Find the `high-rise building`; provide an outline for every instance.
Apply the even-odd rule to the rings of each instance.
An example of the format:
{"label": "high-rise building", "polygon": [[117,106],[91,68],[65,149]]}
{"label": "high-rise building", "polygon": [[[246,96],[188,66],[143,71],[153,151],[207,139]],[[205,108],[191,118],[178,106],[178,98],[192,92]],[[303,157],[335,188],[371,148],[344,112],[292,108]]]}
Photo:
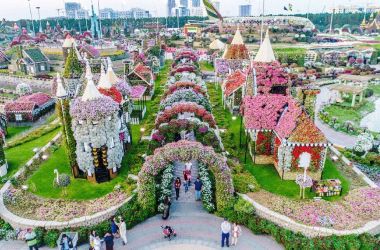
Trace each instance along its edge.
{"label": "high-rise building", "polygon": [[76,14],[76,18],[79,19],[88,19],[89,17],[89,15],[88,10],[82,9],[82,8],[78,10],[77,10]]}
{"label": "high-rise building", "polygon": [[176,6],[176,1],[174,0],[168,0],[167,3],[167,14],[168,16],[172,16],[172,11]]}
{"label": "high-rise building", "polygon": [[246,4],[248,5],[240,5],[239,8],[239,16],[243,17],[247,17],[252,15],[251,10],[252,12],[252,5]]}
{"label": "high-rise building", "polygon": [[132,8],[131,10],[132,18],[138,19],[139,18],[148,18],[152,17],[149,11],[139,8]]}
{"label": "high-rise building", "polygon": [[192,0],[192,7],[194,8],[201,7],[201,0]]}
{"label": "high-rise building", "polygon": [[189,3],[188,0],[180,0],[180,4],[178,4],[182,7],[184,7],[188,8],[189,6],[188,7]]}
{"label": "high-rise building", "polygon": [[67,2],[65,3],[65,7],[66,17],[69,18],[73,18],[71,19],[77,18],[77,11],[81,9],[81,4],[76,2]]}

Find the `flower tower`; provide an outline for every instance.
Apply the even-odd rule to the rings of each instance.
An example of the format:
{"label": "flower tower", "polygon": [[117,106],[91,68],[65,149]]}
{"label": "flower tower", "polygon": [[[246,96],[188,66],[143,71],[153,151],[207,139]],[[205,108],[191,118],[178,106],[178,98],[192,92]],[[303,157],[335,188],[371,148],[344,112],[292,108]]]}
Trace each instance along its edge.
{"label": "flower tower", "polygon": [[[123,157],[123,146],[119,136],[119,132],[121,127],[121,122],[119,114],[120,109],[119,104],[110,97],[102,95],[96,87],[92,79],[92,75],[89,70],[86,76],[87,80],[87,84],[84,90],[83,96],[76,98],[73,102],[70,109],[70,114],[72,117],[72,127],[77,145],[76,152],[79,169],[86,173],[88,180],[98,183],[108,181],[116,176],[118,170],[121,166],[121,162]],[[90,66],[87,63],[87,68]]]}
{"label": "flower tower", "polygon": [[72,98],[73,97],[77,96],[82,82],[81,81],[81,77],[83,73],[83,67],[79,60],[76,51],[76,47],[72,46],[68,53],[67,59],[66,59],[65,63],[65,67],[63,75],[65,84],[66,84],[66,90],[68,94],[68,96]]}
{"label": "flower tower", "polygon": [[72,171],[73,176],[77,179],[80,175],[80,172],[78,166],[76,158],[77,158],[76,153],[76,142],[73,134],[72,127],[72,120],[70,114],[70,100],[68,94],[63,85],[61,78],[59,74],[57,74],[57,83],[56,96],[57,100],[56,105],[56,109],[58,116],[61,120],[64,139],[64,142],[66,146],[66,150],[69,161]]}

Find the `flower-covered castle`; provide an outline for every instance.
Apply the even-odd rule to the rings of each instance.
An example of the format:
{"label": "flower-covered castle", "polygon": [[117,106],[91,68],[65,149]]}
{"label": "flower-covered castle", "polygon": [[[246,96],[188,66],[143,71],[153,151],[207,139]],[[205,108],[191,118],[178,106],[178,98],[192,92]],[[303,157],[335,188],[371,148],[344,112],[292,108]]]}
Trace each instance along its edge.
{"label": "flower-covered castle", "polygon": [[[74,176],[78,177],[82,176],[93,182],[101,182],[108,181],[116,176],[118,171],[121,167],[122,159],[127,146],[131,141],[128,126],[130,110],[131,111],[129,98],[130,88],[128,84],[117,77],[112,68],[112,64],[110,58],[106,62],[102,62],[101,72],[97,87],[95,84],[89,62],[85,60],[86,64],[85,82],[81,83],[84,89],[82,94],[76,94],[72,99],[68,94],[59,75],[57,78],[57,86],[56,95],[59,100],[58,111],[62,120],[64,130],[65,140],[68,150],[68,155]],[[104,63],[107,67],[107,72],[104,71]]]}
{"label": "flower-covered castle", "polygon": [[[326,158],[328,144],[326,138],[313,122],[313,118],[306,110],[304,106],[290,95],[290,87],[288,74],[276,60],[271,46],[268,32],[259,50],[248,71],[246,91],[241,109],[243,116],[244,127],[249,136],[248,149],[254,160],[259,159],[261,163],[274,163],[276,169],[282,179],[287,179],[294,180],[301,170],[299,166],[299,162],[302,155],[308,154],[310,161],[307,170],[309,175],[316,180],[320,179]],[[315,92],[309,92],[305,91],[304,94],[315,94]]]}

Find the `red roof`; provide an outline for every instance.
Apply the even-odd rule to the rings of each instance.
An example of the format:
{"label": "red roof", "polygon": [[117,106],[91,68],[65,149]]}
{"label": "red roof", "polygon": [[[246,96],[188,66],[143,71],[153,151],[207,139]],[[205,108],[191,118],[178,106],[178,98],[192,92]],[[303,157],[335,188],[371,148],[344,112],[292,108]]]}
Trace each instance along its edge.
{"label": "red roof", "polygon": [[12,102],[6,103],[4,109],[7,112],[15,112],[26,111],[31,112],[37,106],[41,106],[45,104],[51,100],[50,96],[44,93],[34,93],[33,94],[19,97],[18,99]]}
{"label": "red roof", "polygon": [[225,81],[224,86],[224,95],[227,96],[231,95],[234,92],[241,87],[246,83],[246,75],[242,72],[239,70],[238,70],[233,73],[229,75]]}
{"label": "red roof", "polygon": [[139,63],[134,69],[134,71],[132,73],[134,72],[136,74],[143,80],[149,84],[150,84],[150,82],[153,78],[153,74],[150,68],[151,67],[146,66],[141,63]]}

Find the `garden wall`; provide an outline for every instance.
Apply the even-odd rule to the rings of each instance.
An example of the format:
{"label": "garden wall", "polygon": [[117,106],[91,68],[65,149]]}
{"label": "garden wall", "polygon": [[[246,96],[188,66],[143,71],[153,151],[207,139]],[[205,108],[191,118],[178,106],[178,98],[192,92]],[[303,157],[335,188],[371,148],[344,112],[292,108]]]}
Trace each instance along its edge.
{"label": "garden wall", "polygon": [[281,227],[288,229],[292,231],[301,233],[306,236],[310,237],[327,236],[336,235],[340,236],[345,235],[356,234],[369,233],[374,235],[380,233],[380,220],[372,221],[368,222],[362,227],[356,229],[350,230],[337,230],[328,228],[307,226],[296,222],[288,217],[281,214],[273,211],[262,205],[258,203],[251,198],[244,194],[240,194],[240,196],[254,206],[257,215],[270,221],[276,224]]}

